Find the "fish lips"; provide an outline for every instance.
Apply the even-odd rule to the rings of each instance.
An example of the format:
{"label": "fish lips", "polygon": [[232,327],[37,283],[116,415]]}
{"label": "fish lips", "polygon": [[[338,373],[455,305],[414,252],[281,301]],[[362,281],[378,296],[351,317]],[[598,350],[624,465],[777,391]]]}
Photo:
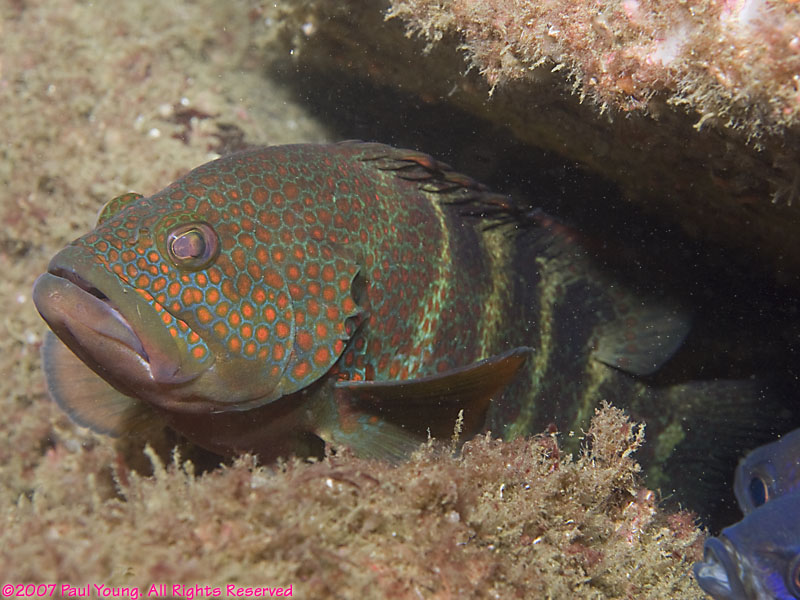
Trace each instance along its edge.
{"label": "fish lips", "polygon": [[704,560],[695,564],[693,568],[694,575],[696,580],[705,593],[717,600],[746,600],[750,598],[739,576],[739,556],[731,541],[724,536],[713,537],[706,540],[704,548]]}
{"label": "fish lips", "polygon": [[40,314],[54,332],[77,356],[102,377],[124,392],[135,393],[156,386],[181,384],[194,379],[199,374],[194,366],[182,356],[177,345],[163,324],[157,312],[135,289],[95,260],[89,252],[77,246],[69,246],[54,256],[48,267],[48,271],[37,278],[33,290],[33,301]]}

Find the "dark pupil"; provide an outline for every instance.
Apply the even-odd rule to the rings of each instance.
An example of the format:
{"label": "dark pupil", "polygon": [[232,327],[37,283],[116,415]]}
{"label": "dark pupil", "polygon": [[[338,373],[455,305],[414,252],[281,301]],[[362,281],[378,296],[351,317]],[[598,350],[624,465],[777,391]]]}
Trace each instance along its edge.
{"label": "dark pupil", "polygon": [[205,253],[206,247],[205,241],[202,235],[196,230],[191,230],[175,238],[172,243],[172,253],[179,259],[188,259],[201,257]]}
{"label": "dark pupil", "polygon": [[751,498],[755,507],[761,506],[768,500],[769,492],[766,483],[761,478],[755,477],[750,480],[749,490]]}

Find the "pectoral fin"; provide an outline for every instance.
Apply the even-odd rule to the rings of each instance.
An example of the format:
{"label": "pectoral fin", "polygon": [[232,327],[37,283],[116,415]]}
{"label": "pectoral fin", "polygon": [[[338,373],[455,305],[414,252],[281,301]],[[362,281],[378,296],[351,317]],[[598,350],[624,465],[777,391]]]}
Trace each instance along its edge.
{"label": "pectoral fin", "polygon": [[391,381],[346,381],[335,384],[337,418],[320,435],[323,439],[350,446],[358,455],[399,458],[415,448],[429,433],[434,437],[445,438],[452,436],[458,415],[463,411],[462,436],[469,437],[477,433],[483,426],[490,401],[510,382],[532,352],[532,348],[520,347],[467,366],[460,367],[441,373],[411,380]]}
{"label": "pectoral fin", "polygon": [[70,351],[53,333],[47,331],[41,352],[47,387],[50,397],[78,424],[103,434],[114,436],[143,432],[150,427],[160,425],[161,421],[154,411],[143,402],[125,395],[118,391],[100,377]]}

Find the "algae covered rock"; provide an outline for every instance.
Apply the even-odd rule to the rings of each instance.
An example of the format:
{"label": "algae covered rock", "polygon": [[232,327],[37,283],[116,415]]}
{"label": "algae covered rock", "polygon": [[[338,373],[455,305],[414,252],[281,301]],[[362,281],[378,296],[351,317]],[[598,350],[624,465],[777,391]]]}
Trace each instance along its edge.
{"label": "algae covered rock", "polygon": [[[344,3],[304,2],[283,5],[282,34],[275,37],[288,51],[271,62],[285,74],[298,70],[311,80],[326,81],[332,98],[345,98],[339,90],[360,81],[416,95],[420,102],[433,106],[440,103],[503,128],[509,137],[575,161],[615,183],[631,206],[679,227],[691,237],[727,247],[732,260],[756,266],[781,281],[795,286],[800,269],[800,238],[793,233],[800,223],[797,77],[800,16],[792,3],[702,1],[687,3],[635,1],[617,2],[549,2],[396,0],[379,3],[350,0]],[[590,212],[598,207],[592,198],[573,198],[577,212]],[[358,108],[367,116],[371,107],[366,103]]]}
{"label": "algae covered rock", "polygon": [[[147,449],[154,475],[146,477],[128,469],[122,456],[102,445],[92,449],[56,446],[36,471],[34,493],[15,502],[3,494],[4,517],[0,563],[7,578],[26,582],[104,582],[107,587],[135,587],[145,593],[152,584],[227,586],[291,586],[295,597],[450,597],[690,598],[699,596],[686,572],[699,555],[702,538],[688,513],[667,514],[659,509],[654,493],[641,487],[633,453],[644,440],[642,428],[630,422],[621,411],[607,406],[596,413],[577,460],[563,454],[553,433],[507,443],[486,435],[466,443],[458,456],[449,448],[427,444],[408,462],[396,466],[344,456],[328,456],[324,461],[308,463],[292,460],[268,469],[245,456],[228,466],[198,475],[191,462],[183,462],[177,454],[166,466],[154,451]],[[115,487],[108,486],[107,462],[115,462]]]}

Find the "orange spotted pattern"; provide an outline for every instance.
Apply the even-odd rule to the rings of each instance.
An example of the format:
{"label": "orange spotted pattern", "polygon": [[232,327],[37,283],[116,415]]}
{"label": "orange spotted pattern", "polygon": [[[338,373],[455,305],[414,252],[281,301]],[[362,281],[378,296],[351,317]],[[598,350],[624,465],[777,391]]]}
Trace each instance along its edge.
{"label": "orange spotted pattern", "polygon": [[[608,279],[568,248],[578,239],[561,236],[557,252],[544,242],[561,227],[549,218],[514,214],[515,205],[423,154],[381,145],[350,142],[332,145],[299,145],[252,149],[205,164],[151,197],[127,194],[114,199],[101,211],[96,230],[73,242],[96,262],[83,273],[107,269],[125,291],[135,290],[136,319],[124,313],[130,306],[116,306],[123,318],[156,332],[136,331],[149,360],[161,360],[194,379],[142,399],[157,403],[173,392],[178,401],[218,412],[237,411],[244,423],[248,409],[318,406],[317,399],[333,401],[337,411],[344,404],[333,386],[342,380],[406,380],[464,368],[477,361],[519,346],[534,346],[535,358],[489,410],[487,422],[494,433],[526,434],[551,421],[564,431],[586,426],[563,415],[587,414],[597,398],[646,398],[638,390],[632,379],[599,369],[591,353],[602,344],[603,328],[610,323],[629,337],[622,359],[636,354],[642,324],[636,319],[634,299],[609,293]],[[465,217],[464,212],[521,230],[538,228],[536,243]],[[315,431],[305,412],[300,423],[277,419],[277,439],[295,427]],[[111,303],[125,294],[90,288],[86,290]],[[337,413],[340,431],[348,427],[346,411]],[[361,422],[353,409],[349,426]],[[261,422],[249,425],[263,434]]]}
{"label": "orange spotted pattern", "polygon": [[[129,194],[109,203],[96,230],[75,243],[90,247],[97,260],[150,302],[171,334],[195,360],[238,365],[250,373],[257,364],[259,394],[278,389],[282,395],[303,389],[329,372],[339,378],[398,378],[430,373],[476,359],[478,351],[474,343],[465,344],[456,320],[446,322],[447,316],[475,313],[479,307],[450,282],[436,281],[442,277],[431,257],[443,254],[446,232],[431,195],[422,193],[413,178],[398,177],[396,170],[428,172],[438,167],[428,157],[375,144],[344,144],[327,146],[303,145],[267,148],[240,153],[203,165],[149,199]],[[474,289],[487,288],[488,281],[479,259],[457,274]],[[461,248],[481,245],[469,230],[463,238]]]}

